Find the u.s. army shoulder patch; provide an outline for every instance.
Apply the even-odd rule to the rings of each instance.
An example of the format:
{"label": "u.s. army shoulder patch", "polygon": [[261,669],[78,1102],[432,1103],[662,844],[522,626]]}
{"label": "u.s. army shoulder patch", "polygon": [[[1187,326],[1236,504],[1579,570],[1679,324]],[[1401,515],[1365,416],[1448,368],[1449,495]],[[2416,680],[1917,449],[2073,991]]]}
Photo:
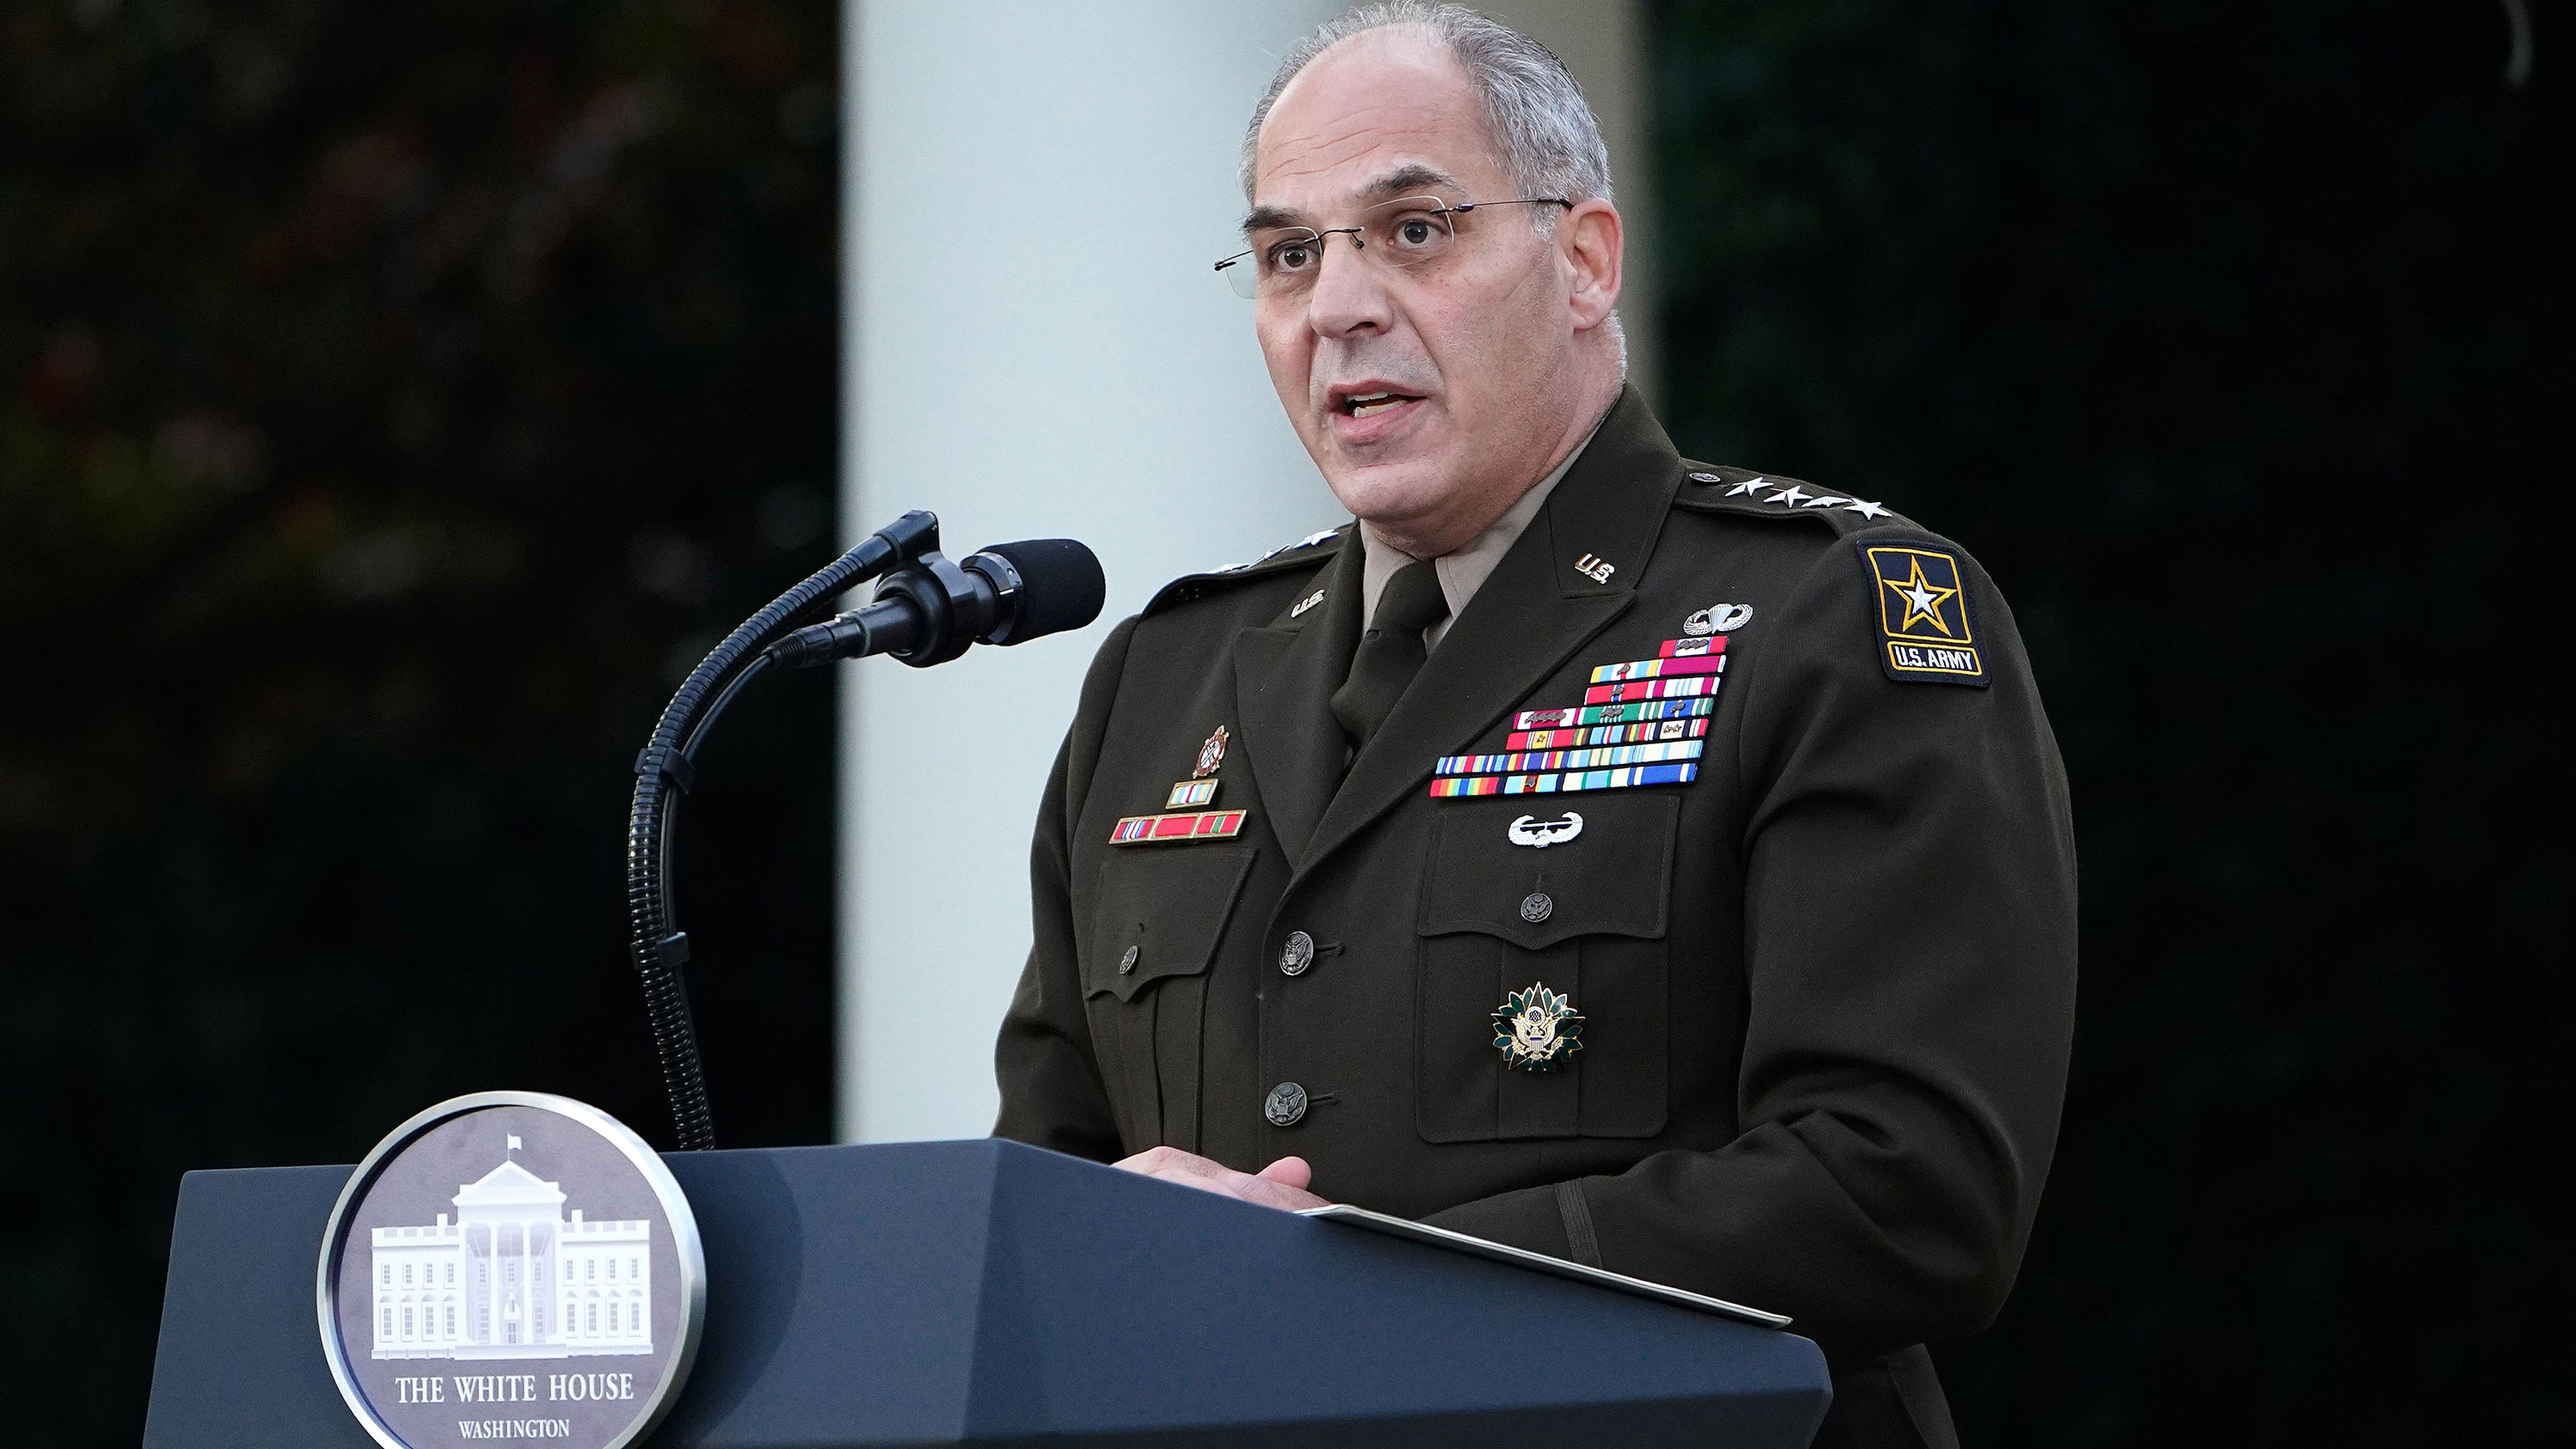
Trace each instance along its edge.
{"label": "u.s. army shoulder patch", "polygon": [[1880,662],[1890,680],[1986,687],[1990,682],[1981,652],[1983,642],[1976,635],[1966,572],[1956,551],[1926,543],[1869,539],[1854,541],[1874,597]]}

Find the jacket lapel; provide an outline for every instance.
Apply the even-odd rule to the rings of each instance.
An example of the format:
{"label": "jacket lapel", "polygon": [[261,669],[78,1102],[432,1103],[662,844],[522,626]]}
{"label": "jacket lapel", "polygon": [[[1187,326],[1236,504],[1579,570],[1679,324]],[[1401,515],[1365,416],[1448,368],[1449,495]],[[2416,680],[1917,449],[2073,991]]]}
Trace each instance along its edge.
{"label": "jacket lapel", "polygon": [[[1628,388],[1546,505],[1480,589],[1333,793],[1302,852],[1291,850],[1300,876],[1408,793],[1426,788],[1438,756],[1462,752],[1567,659],[1628,608],[1680,481],[1680,458],[1638,393]],[[1339,754],[1341,738],[1329,712],[1329,696],[1347,670],[1348,647],[1330,681],[1298,680]],[[1361,544],[1353,537],[1342,553],[1356,595]],[[1538,702],[1545,707],[1580,703],[1572,697]]]}
{"label": "jacket lapel", "polygon": [[1340,727],[1330,712],[1330,697],[1347,675],[1360,630],[1363,547],[1353,531],[1320,579],[1326,599],[1302,621],[1243,630],[1236,638],[1233,654],[1237,725],[1256,788],[1293,871],[1343,776],[1347,745]]}

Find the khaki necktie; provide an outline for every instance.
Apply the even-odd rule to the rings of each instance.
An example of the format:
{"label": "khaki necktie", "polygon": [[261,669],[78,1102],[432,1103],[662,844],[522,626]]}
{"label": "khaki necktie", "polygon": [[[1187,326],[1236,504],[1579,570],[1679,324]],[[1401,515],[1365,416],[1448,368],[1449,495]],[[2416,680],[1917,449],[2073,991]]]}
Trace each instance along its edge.
{"label": "khaki necktie", "polygon": [[1357,646],[1346,682],[1331,698],[1331,708],[1356,753],[1377,730],[1427,661],[1424,632],[1450,614],[1433,562],[1425,560],[1407,564],[1390,578],[1379,600],[1370,626]]}

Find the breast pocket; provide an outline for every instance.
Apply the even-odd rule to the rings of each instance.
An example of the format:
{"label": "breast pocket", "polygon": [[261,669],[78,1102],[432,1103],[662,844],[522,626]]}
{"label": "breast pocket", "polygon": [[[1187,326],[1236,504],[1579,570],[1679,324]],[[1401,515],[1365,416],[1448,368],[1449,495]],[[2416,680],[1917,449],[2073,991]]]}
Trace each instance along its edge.
{"label": "breast pocket", "polygon": [[1121,1131],[1131,1152],[1166,1142],[1195,1151],[1205,979],[1253,857],[1247,848],[1195,844],[1133,847],[1113,851],[1103,863],[1099,890],[1081,960],[1086,1010],[1097,1056]]}
{"label": "breast pocket", "polygon": [[1553,799],[1535,810],[1530,801],[1482,801],[1443,809],[1434,827],[1421,897],[1416,1030],[1416,1114],[1419,1133],[1431,1142],[1568,1137],[1646,1137],[1661,1131],[1667,1116],[1668,961],[1665,937],[1679,799],[1670,794]]}

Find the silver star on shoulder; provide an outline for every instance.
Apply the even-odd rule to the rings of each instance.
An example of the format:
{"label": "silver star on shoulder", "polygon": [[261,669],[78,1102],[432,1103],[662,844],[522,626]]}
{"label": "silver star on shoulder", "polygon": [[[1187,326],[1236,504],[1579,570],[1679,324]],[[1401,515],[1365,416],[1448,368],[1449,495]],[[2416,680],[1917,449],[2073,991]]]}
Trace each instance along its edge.
{"label": "silver star on shoulder", "polygon": [[1767,485],[1767,478],[1758,476],[1751,479],[1734,484],[1724,496],[1733,497],[1753,492]]}
{"label": "silver star on shoulder", "polygon": [[1844,504],[1846,511],[1852,511],[1860,514],[1865,518],[1874,519],[1889,512],[1879,502],[1854,499]]}
{"label": "silver star on shoulder", "polygon": [[1833,495],[1825,495],[1810,499],[1797,506],[1808,509],[1828,507],[1849,502],[1849,498]]}
{"label": "silver star on shoulder", "polygon": [[1795,506],[1810,495],[1805,494],[1795,483],[1763,500],[1767,503]]}

